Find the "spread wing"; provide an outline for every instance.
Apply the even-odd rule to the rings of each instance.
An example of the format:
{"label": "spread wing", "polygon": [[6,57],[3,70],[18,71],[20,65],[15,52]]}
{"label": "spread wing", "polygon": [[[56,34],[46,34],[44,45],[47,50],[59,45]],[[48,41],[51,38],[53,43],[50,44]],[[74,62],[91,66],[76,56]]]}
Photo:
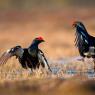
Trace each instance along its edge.
{"label": "spread wing", "polygon": [[13,56],[13,52],[10,52],[10,50],[8,50],[2,54],[0,58],[0,64],[5,64],[8,60],[9,58]]}
{"label": "spread wing", "polygon": [[46,58],[44,55],[44,53],[40,50],[39,49],[38,55],[38,59],[41,64],[44,68],[46,65],[51,72],[53,71],[51,69]]}

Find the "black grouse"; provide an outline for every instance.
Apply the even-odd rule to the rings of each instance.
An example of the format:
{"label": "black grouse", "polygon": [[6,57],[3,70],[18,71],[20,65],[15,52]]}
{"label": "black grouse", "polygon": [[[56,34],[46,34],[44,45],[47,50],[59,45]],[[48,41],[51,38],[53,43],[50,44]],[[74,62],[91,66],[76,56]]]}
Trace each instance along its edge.
{"label": "black grouse", "polygon": [[44,41],[42,37],[38,37],[34,39],[32,43],[29,47],[30,48],[23,48],[20,46],[16,46],[10,49],[3,53],[1,57],[0,58],[0,64],[2,64],[6,63],[9,58],[13,56],[17,56],[16,57],[23,68],[28,69],[26,68],[30,68],[32,70],[38,68],[39,68],[40,65],[44,68],[47,66],[50,71],[51,71],[51,70],[46,58],[45,58],[44,54],[38,47],[38,46],[41,42],[45,42]]}
{"label": "black grouse", "polygon": [[73,27],[76,29],[76,33],[74,34],[76,35],[75,44],[78,48],[80,54],[83,58],[83,61],[85,57],[89,58],[93,58],[94,62],[94,71],[95,69],[95,37],[94,37],[89,34],[88,33],[85,27],[82,22],[78,21],[77,21],[73,23]]}

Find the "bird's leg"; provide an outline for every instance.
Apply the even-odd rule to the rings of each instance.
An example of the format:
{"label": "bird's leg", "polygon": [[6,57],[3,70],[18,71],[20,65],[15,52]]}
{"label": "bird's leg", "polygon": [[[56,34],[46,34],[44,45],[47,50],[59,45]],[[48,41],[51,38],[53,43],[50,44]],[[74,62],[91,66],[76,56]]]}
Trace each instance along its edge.
{"label": "bird's leg", "polygon": [[31,72],[33,72],[33,69],[31,67]]}

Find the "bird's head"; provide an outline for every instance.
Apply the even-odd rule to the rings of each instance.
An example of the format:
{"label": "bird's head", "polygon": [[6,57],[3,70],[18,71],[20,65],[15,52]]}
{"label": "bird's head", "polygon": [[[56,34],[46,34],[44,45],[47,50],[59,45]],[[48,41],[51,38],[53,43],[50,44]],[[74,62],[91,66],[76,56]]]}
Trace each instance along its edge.
{"label": "bird's head", "polygon": [[33,42],[33,43],[37,43],[38,44],[42,42],[45,42],[43,38],[42,37],[38,37],[34,39]]}
{"label": "bird's head", "polygon": [[80,28],[84,30],[85,30],[85,27],[82,22],[78,21],[74,21],[72,25],[74,28]]}
{"label": "bird's head", "polygon": [[7,50],[7,52],[12,54],[12,56],[21,57],[22,56],[24,51],[21,46],[16,46],[14,47],[9,50]]}

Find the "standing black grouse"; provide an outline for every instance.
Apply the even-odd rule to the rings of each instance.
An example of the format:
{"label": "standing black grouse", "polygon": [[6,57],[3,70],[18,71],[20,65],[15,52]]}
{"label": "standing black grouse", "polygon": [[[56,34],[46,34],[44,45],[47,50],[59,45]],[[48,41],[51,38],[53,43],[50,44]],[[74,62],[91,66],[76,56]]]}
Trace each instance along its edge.
{"label": "standing black grouse", "polygon": [[44,54],[38,47],[38,46],[41,42],[45,42],[44,41],[42,37],[38,37],[34,39],[32,43],[29,47],[30,48],[23,48],[20,46],[16,46],[10,49],[3,53],[1,57],[0,58],[0,64],[2,64],[6,63],[9,58],[13,56],[17,56],[16,57],[19,61],[19,62],[23,68],[26,68],[24,69],[30,68],[32,70],[38,68],[39,68],[40,64],[43,68],[47,66],[50,71],[51,71],[51,70],[46,58],[45,58]]}
{"label": "standing black grouse", "polygon": [[73,27],[77,30],[76,31],[75,35],[76,34],[75,44],[78,48],[80,54],[83,58],[84,60],[85,57],[89,58],[93,58],[94,62],[94,71],[95,69],[95,37],[92,36],[88,34],[88,33],[85,27],[82,22],[77,21],[73,23]]}

